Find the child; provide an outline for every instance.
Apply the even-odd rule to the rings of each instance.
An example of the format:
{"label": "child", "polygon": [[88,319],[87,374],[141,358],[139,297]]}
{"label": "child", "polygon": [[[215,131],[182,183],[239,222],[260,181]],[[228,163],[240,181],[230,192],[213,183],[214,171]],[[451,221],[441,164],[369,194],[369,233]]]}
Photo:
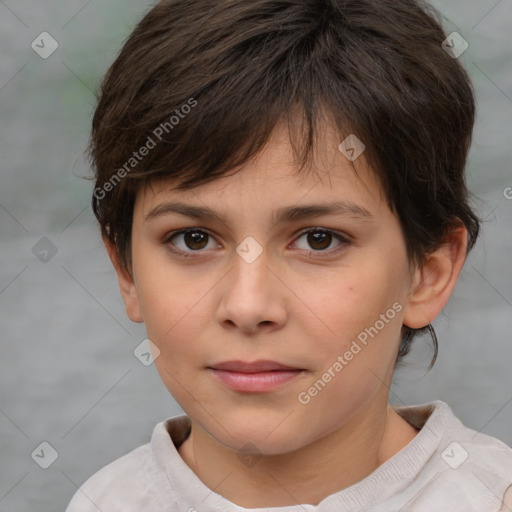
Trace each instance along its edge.
{"label": "child", "polygon": [[150,11],[133,32],[105,78],[93,123],[91,154],[96,174],[93,205],[130,320],[145,323],[156,367],[164,384],[186,414],[157,424],[150,442],[104,467],[78,490],[67,512],[168,512],[239,511],[492,512],[512,510],[512,450],[500,441],[465,427],[442,401],[393,409],[387,402],[395,364],[408,353],[414,335],[426,331],[436,337],[430,325],[448,301],[468,253],[477,239],[480,223],[468,203],[464,172],[474,122],[475,102],[470,80],[451,50],[435,10],[415,0],[163,0]]}

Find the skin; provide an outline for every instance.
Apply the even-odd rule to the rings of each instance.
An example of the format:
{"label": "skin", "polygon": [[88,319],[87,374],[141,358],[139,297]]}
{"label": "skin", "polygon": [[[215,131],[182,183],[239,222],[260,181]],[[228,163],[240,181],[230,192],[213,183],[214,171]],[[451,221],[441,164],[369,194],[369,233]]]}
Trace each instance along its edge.
{"label": "skin", "polygon": [[[238,505],[249,508],[318,504],[322,499],[363,479],[414,439],[417,432],[387,404],[402,325],[418,328],[429,324],[445,306],[465,260],[467,233],[463,227],[454,230],[420,268],[410,266],[399,221],[388,207],[378,180],[361,155],[354,163],[359,173],[338,149],[339,139],[329,126],[318,140],[314,172],[302,177],[297,176],[287,131],[279,124],[265,149],[238,172],[185,192],[176,192],[169,180],[156,181],[138,192],[134,210],[132,238],[132,269],[122,269],[115,248],[106,240],[108,252],[116,269],[128,316],[135,322],[145,322],[148,336],[161,352],[154,363],[166,387],[192,421],[191,434],[178,450],[182,458],[206,486]],[[206,367],[227,360],[253,361],[266,358],[305,370],[295,380],[265,394],[233,391],[217,380]],[[403,307],[355,357],[305,406],[298,401],[298,394],[311,387],[363,331],[397,302]],[[349,201],[366,209],[372,216],[325,215],[275,225],[270,214],[280,207],[341,201]],[[170,213],[145,220],[146,214],[168,200],[214,209],[222,219],[198,219]],[[250,235],[264,251],[253,263],[247,263],[235,250]],[[316,242],[300,232],[308,228],[323,228],[346,237],[350,242],[342,243],[334,236]],[[175,230],[194,227],[209,233],[198,243],[182,235],[168,239]],[[237,454],[241,451],[252,452],[258,462],[247,466]],[[170,247],[193,254],[187,259],[169,251]],[[257,447],[248,451],[247,442]]]}

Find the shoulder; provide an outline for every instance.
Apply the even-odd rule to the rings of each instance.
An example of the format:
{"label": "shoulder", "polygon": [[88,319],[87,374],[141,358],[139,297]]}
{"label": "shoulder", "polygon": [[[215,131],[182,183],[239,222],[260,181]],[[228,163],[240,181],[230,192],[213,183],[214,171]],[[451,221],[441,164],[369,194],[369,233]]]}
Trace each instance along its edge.
{"label": "shoulder", "polygon": [[432,402],[433,412],[423,428],[440,430],[439,442],[430,459],[416,479],[417,488],[413,502],[416,506],[409,509],[420,512],[434,505],[444,506],[445,512],[463,510],[467,512],[497,512],[505,502],[507,491],[512,484],[512,449],[500,440],[466,427],[453,413],[449,406],[442,401]]}
{"label": "shoulder", "polygon": [[[93,475],[77,490],[67,508],[65,512],[96,512],[100,510],[104,512],[138,512],[145,509],[157,512],[167,510],[169,505],[169,497],[173,494],[164,472],[153,455],[151,442],[137,448],[100,469]],[[162,496],[166,497],[167,503],[165,508]],[[157,425],[155,431],[161,426]]]}
{"label": "shoulder", "polygon": [[438,449],[441,460],[448,469],[456,471],[461,474],[472,474],[480,478],[482,482],[487,482],[489,478],[493,481],[502,483],[504,492],[512,483],[512,448],[497,438],[474,430],[466,426],[456,417],[448,406],[442,402],[447,419],[445,432]]}

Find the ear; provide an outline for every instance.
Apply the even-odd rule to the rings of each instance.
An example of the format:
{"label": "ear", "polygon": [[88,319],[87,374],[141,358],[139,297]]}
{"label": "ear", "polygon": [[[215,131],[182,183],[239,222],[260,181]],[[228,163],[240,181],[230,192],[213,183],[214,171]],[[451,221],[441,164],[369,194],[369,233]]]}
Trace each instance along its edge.
{"label": "ear", "polygon": [[454,289],[466,258],[467,240],[467,229],[463,226],[454,226],[445,237],[442,245],[436,250],[428,255],[424,264],[415,270],[409,295],[403,319],[403,324],[414,329],[425,327],[435,319],[445,306]]}
{"label": "ear", "polygon": [[130,274],[122,265],[120,259],[117,249],[111,241],[104,237],[103,241],[107,250],[110,259],[115,269],[117,276],[121,294],[124,302],[127,315],[133,322],[141,323],[143,320],[136,288],[133,277]]}

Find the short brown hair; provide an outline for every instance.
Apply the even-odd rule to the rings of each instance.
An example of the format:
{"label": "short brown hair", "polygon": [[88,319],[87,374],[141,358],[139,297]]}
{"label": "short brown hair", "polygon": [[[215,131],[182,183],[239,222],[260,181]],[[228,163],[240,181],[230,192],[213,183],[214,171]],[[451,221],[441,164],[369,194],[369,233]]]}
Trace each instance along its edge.
{"label": "short brown hair", "polygon": [[[471,81],[460,63],[441,47],[446,37],[438,11],[420,0],[163,0],[150,10],[133,31],[104,79],[94,117],[90,153],[97,183],[91,203],[104,236],[115,244],[124,268],[131,269],[131,232],[135,195],[142,184],[157,176],[177,180],[177,190],[185,190],[212,181],[243,164],[262,149],[279,120],[288,120],[292,143],[300,164],[298,173],[306,168],[317,140],[318,124],[329,115],[340,133],[340,142],[353,133],[366,144],[365,157],[380,181],[390,206],[401,222],[410,262],[419,263],[442,243],[446,231],[461,223],[468,229],[468,251],[473,247],[479,231],[479,220],[470,207],[464,171],[474,123],[475,103]],[[404,326],[398,359],[408,353],[413,336],[418,331]],[[298,134],[299,145],[294,143],[293,133]]]}

